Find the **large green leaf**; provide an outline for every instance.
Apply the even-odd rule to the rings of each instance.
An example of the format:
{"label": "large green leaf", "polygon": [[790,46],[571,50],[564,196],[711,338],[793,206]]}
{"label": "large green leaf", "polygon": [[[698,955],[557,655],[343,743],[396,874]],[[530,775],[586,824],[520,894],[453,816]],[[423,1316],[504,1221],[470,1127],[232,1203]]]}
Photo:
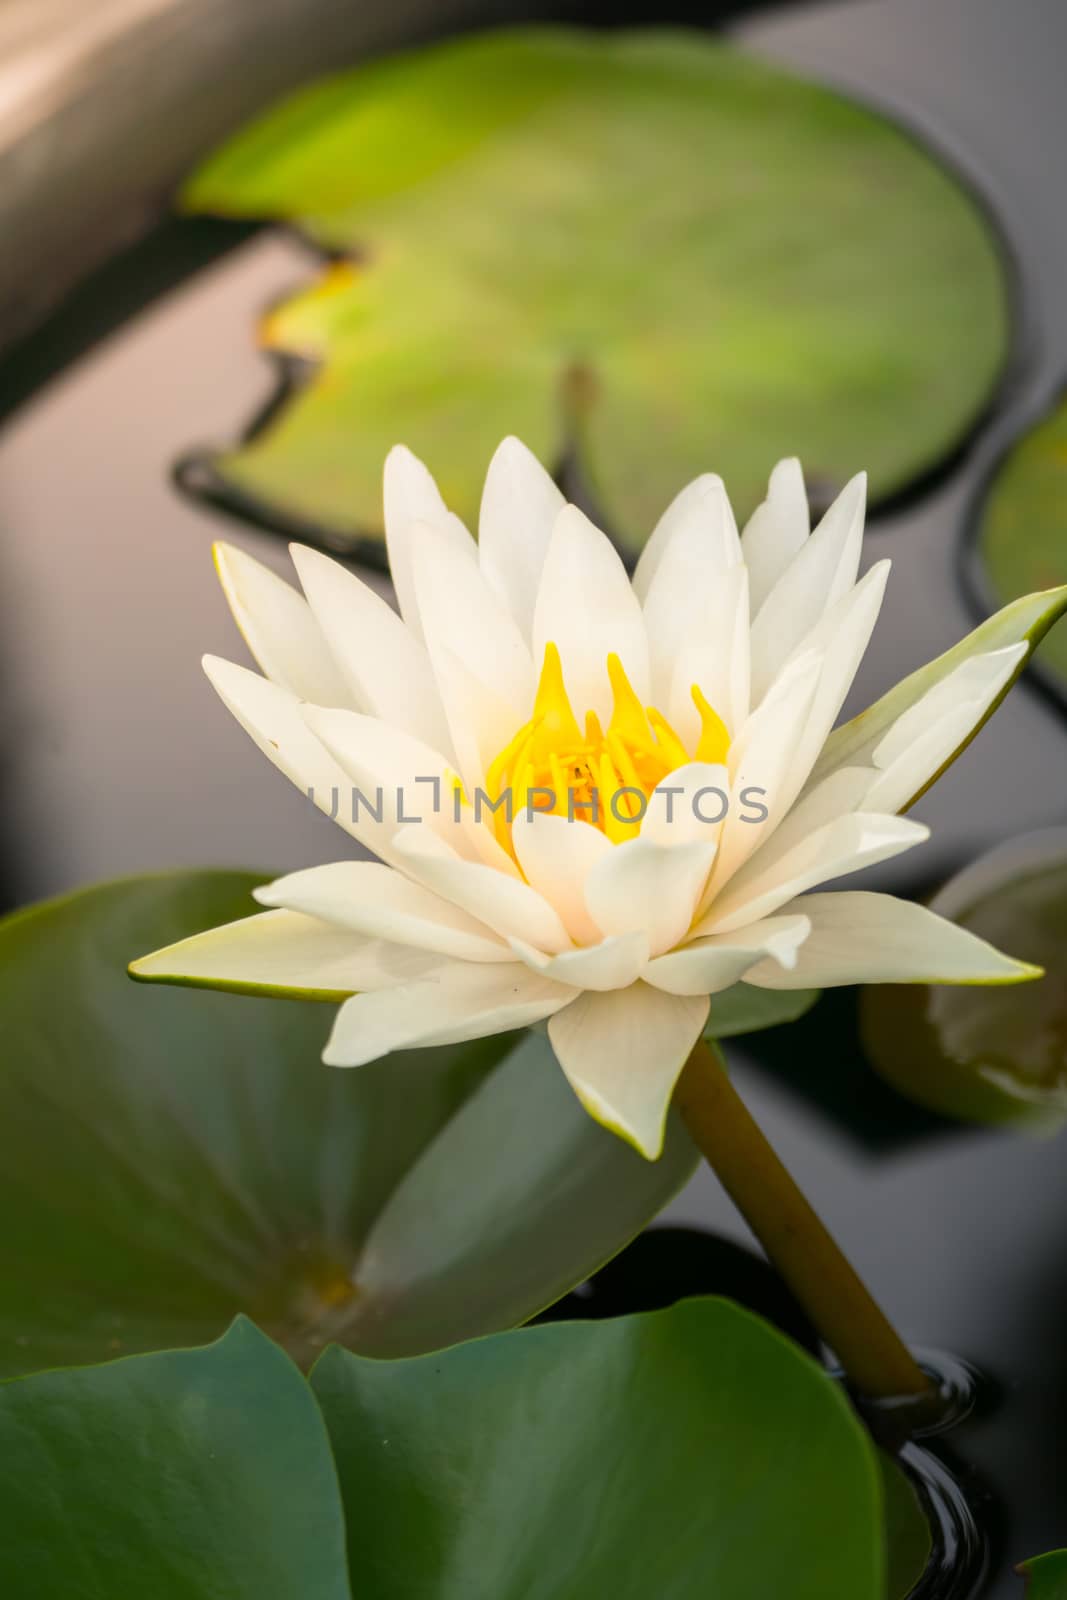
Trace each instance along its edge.
{"label": "large green leaf", "polygon": [[[882,1462],[837,1384],[795,1345],[729,1301],[704,1299],[652,1314],[502,1334],[416,1360],[374,1362],[331,1348],[315,1367],[310,1388],[282,1352],[243,1318],[211,1347],[127,1358],[97,1367],[49,1372],[0,1384],[0,1590],[7,1600],[246,1600],[348,1600],[346,1544],[354,1598],[527,1600],[613,1595],[620,1600],[769,1600],[886,1600],[886,1519],[890,1546],[915,1515],[914,1497],[898,1470]],[[905,1571],[889,1549],[889,1600],[902,1600]]]}
{"label": "large green leaf", "polygon": [[284,1353],[243,1319],[214,1346],[134,1357],[86,1369],[49,1372],[0,1384],[0,1591],[6,1600],[339,1600],[349,1600],[343,1519],[336,1473],[323,1420],[306,1383]]}
{"label": "large green leaf", "polygon": [[343,257],[309,290],[270,314],[260,332],[267,349],[309,359],[317,368],[253,440],[214,460],[221,493],[279,521],[325,529],[335,544],[381,534],[381,462],[398,438],[426,458],[454,509],[473,519],[490,451],[507,431],[519,434],[546,462],[576,465],[610,525],[633,552],[680,485],[711,466],[725,474],[741,511],[753,509],[776,455],[800,453],[820,494],[866,466],[875,496],[887,495],[935,463],[976,421],[1002,368],[1009,334],[1002,256],[978,205],[910,136],[872,112],[693,33],[596,34],[541,28],[456,39],[399,59],[375,62],[303,91],[237,137],[190,181],[185,206],[226,215],[285,218]]}
{"label": "large green leaf", "polygon": [[315,1366],[311,1380],[327,1422],[341,1481],[350,1550],[358,1555],[358,1580],[375,1600],[472,1600],[558,1600],[562,1596],[612,1596],[614,1600],[771,1600],[881,1600],[884,1594],[881,1486],[873,1448],[837,1386],[806,1354],[760,1321],[726,1300],[689,1300],[666,1311],[596,1323],[549,1325],[500,1336],[409,1362],[372,1362],[331,1348]]}
{"label": "large green leaf", "polygon": [[0,1083],[0,1370],[7,1373],[214,1338],[238,1310],[252,1315],[302,1361],[332,1338],[384,1354],[421,1350],[520,1322],[588,1276],[665,1204],[693,1169],[696,1152],[675,1121],[661,1162],[647,1163],[582,1111],[539,1035],[400,1055],[345,1074],[318,1059],[332,1015],[330,1007],[136,985],[125,975],[126,962],[148,949],[251,911],[249,874],[200,872],[158,876],[99,886],[0,922],[0,1013],[5,1021]]}
{"label": "large green leaf", "polygon": [[1067,1600],[1067,1549],[1050,1552],[1023,1562],[1016,1570],[1027,1579],[1026,1590],[1026,1600]]}
{"label": "large green leaf", "polygon": [[[997,599],[1004,602],[1030,590],[1067,582],[1067,396],[1037,426],[1023,436],[1005,456],[989,484],[977,524],[977,551],[988,584]],[[1042,655],[1042,665],[1056,675],[1062,689],[1067,688],[1067,634],[1058,633]]]}
{"label": "large green leaf", "polygon": [[872,986],[863,991],[860,1026],[867,1055],[879,1073],[909,1097],[945,1114],[988,1123],[1020,1123],[1048,1131],[1060,1127],[1067,1117],[1067,829],[1054,829],[1020,838],[998,848],[952,879],[932,902],[933,909],[1013,955],[1045,967],[1046,977],[1029,984],[1002,986]]}

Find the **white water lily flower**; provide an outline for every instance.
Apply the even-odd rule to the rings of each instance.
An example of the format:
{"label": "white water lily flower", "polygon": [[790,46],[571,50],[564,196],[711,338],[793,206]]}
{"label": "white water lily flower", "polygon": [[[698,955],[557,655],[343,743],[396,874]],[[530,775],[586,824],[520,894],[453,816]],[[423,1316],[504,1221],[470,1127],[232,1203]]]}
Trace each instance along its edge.
{"label": "white water lily flower", "polygon": [[890,563],[881,560],[858,581],[865,479],[852,480],[812,532],[800,464],[786,459],[773,470],[767,497],[740,536],[721,479],[707,474],[685,488],[661,518],[630,581],[612,543],[572,504],[518,440],[500,446],[486,478],[478,544],[445,505],[427,469],[403,447],[392,451],[384,472],[387,545],[400,616],[347,568],[308,548],[292,549],[304,596],[236,548],[218,547],[218,570],[236,620],[265,676],[209,656],[204,665],[221,698],[270,760],[375,856],[295,872],[257,891],[265,913],[197,936],[133,964],[136,977],[343,1001],[324,1060],[351,1068],[400,1048],[465,1040],[544,1021],[560,1065],[586,1109],[652,1159],[660,1153],[672,1088],[720,993],[738,982],[770,989],[876,982],[1010,983],[1039,973],[917,905],[879,893],[811,890],[918,844],[929,830],[898,815],[955,755],[1019,673],[1036,620],[1031,614],[920,674],[827,741],[876,622]]}

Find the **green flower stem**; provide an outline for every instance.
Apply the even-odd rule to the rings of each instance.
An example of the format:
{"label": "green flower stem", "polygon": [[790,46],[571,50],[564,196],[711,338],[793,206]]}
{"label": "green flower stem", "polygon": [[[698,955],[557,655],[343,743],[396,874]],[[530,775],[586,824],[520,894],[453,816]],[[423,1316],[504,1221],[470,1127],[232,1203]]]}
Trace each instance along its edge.
{"label": "green flower stem", "polygon": [[930,1392],[930,1382],[853,1269],[765,1137],[731,1083],[718,1052],[702,1040],[693,1051],[680,1078],[675,1101],[693,1139],[781,1275],[837,1357],[855,1390],[872,1399],[915,1397]]}

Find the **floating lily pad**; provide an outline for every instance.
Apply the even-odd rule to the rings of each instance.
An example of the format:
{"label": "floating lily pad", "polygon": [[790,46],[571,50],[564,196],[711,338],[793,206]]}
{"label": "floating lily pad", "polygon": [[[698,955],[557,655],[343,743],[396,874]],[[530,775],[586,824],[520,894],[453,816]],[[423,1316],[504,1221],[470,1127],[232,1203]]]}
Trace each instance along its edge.
{"label": "floating lily pad", "polygon": [[882,1479],[888,1565],[887,1600],[909,1600],[925,1570],[932,1550],[932,1534],[913,1483],[895,1458],[879,1451],[878,1461]]}
{"label": "floating lily pad", "polygon": [[95,887],[0,922],[0,1007],[5,1031],[0,1063],[0,1372],[8,1373],[211,1339],[241,1310],[249,1313],[304,1362],[332,1338],[374,1354],[407,1354],[517,1324],[564,1294],[628,1241],[675,1193],[696,1164],[692,1144],[673,1118],[664,1157],[649,1163],[593,1122],[579,1106],[542,1037],[530,1034],[431,1051],[401,1053],[350,1073],[327,1067],[318,1059],[334,1012],[329,1006],[140,986],[126,977],[126,963],[144,951],[252,911],[250,874],[195,871]]}
{"label": "floating lily pad", "polygon": [[757,1319],[723,1300],[702,1300],[648,1315],[504,1334],[414,1361],[367,1361],[333,1347],[315,1367],[310,1387],[277,1347],[244,1320],[215,1345],[16,1379],[0,1386],[0,1585],[6,1600],[78,1595],[79,1600],[346,1600],[365,1596],[380,1600],[553,1600],[566,1595],[747,1600],[885,1600],[881,1486],[874,1449],[838,1387],[814,1361]]}
{"label": "floating lily pad", "polygon": [[1045,967],[1045,977],[1030,983],[1002,986],[869,986],[861,997],[861,1028],[867,1056],[882,1076],[911,1098],[946,1115],[995,1124],[1017,1123],[1055,1130],[1067,1119],[1067,830],[1055,828],[1002,845],[954,878],[932,902],[933,909],[1015,956]]}
{"label": "floating lily pad", "polygon": [[233,140],[190,181],[183,202],[191,210],[291,221],[336,258],[317,283],[268,315],[260,332],[265,349],[312,364],[252,440],[213,458],[213,492],[269,520],[350,545],[381,534],[381,462],[399,439],[426,459],[450,504],[473,523],[487,461],[502,435],[516,432],[548,463],[571,462],[626,548],[634,553],[679,485],[711,467],[724,473],[742,513],[761,499],[770,461],[797,452],[825,491],[866,466],[875,498],[900,490],[956,446],[986,406],[1004,364],[1009,335],[1005,277],[999,246],[975,198],[911,137],[880,115],[694,33],[593,34],[546,27],[464,38],[350,71],[300,93]]}
{"label": "floating lily pad", "polygon": [[665,1311],[595,1323],[567,1323],[521,1331],[407,1363],[370,1362],[331,1349],[311,1374],[336,1456],[351,1550],[358,1552],[360,1579],[375,1600],[437,1599],[556,1600],[563,1595],[748,1600],[883,1600],[882,1497],[874,1451],[841,1393],[813,1360],[758,1319],[724,1300],[689,1300]]}
{"label": "floating lily pad", "polygon": [[1021,1563],[1017,1569],[1026,1579],[1026,1600],[1067,1600],[1067,1550],[1057,1550]]}
{"label": "floating lily pad", "polygon": [[[987,585],[998,604],[1030,591],[1047,588],[1067,581],[1067,397],[1042,421],[1019,440],[1005,456],[989,484],[978,518],[976,554]],[[1051,638],[1041,657],[1041,666],[1053,676],[1062,694],[1067,695],[1067,635],[1059,633]]]}
{"label": "floating lily pad", "polygon": [[81,1369],[54,1371],[0,1385],[0,1589],[6,1600],[74,1600],[317,1600],[349,1600],[343,1516],[327,1433],[306,1382],[280,1349],[244,1320],[207,1349],[174,1350]]}

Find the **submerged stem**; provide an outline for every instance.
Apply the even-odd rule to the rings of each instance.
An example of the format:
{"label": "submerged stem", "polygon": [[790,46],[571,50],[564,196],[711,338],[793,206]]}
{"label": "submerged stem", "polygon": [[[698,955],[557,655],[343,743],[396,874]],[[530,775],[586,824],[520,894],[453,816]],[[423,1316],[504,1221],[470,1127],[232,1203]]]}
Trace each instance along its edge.
{"label": "submerged stem", "polygon": [[837,1357],[854,1387],[870,1399],[923,1395],[931,1384],[796,1184],[733,1087],[716,1050],[701,1039],[692,1052],[679,1081],[675,1099],[690,1134],[781,1275]]}

